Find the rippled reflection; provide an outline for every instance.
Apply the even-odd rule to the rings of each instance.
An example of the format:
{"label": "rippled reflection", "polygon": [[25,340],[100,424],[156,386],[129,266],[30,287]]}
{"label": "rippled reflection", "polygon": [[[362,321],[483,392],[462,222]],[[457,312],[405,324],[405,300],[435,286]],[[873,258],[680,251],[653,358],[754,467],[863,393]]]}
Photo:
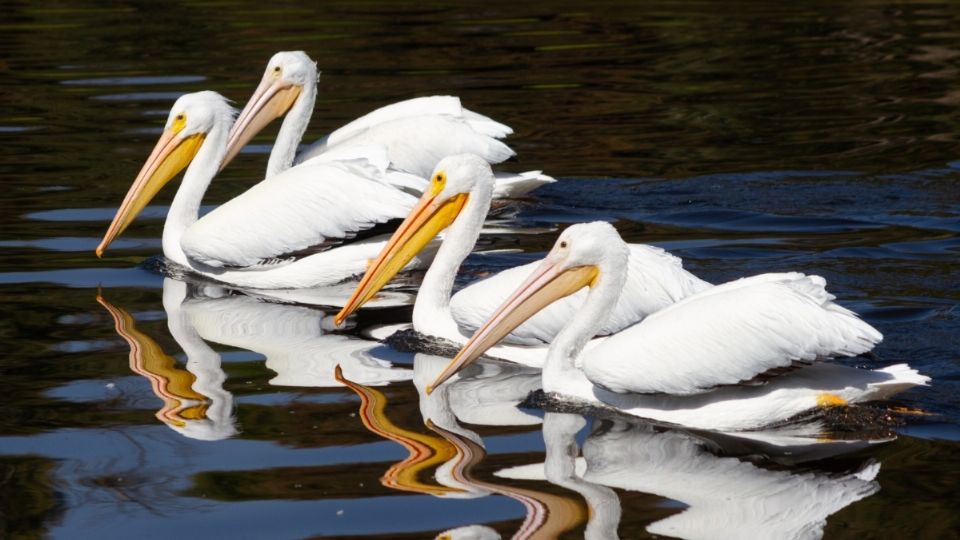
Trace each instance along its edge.
{"label": "rippled reflection", "polygon": [[381,478],[382,484],[393,489],[423,493],[435,496],[451,496],[470,495],[470,491],[446,485],[435,485],[420,479],[421,473],[453,458],[456,452],[453,446],[443,438],[403,428],[396,425],[386,416],[387,398],[381,392],[346,379],[343,375],[341,368],[337,365],[336,372],[337,380],[343,382],[361,398],[360,417],[365,427],[373,433],[399,444],[409,453],[407,458],[391,466]]}
{"label": "rippled reflection", "polygon": [[[186,438],[220,440],[238,434],[233,396],[223,388],[227,378],[220,355],[206,341],[254,351],[265,357],[265,366],[277,374],[269,383],[282,386],[347,387],[360,397],[359,419],[371,433],[400,445],[408,455],[383,471],[379,482],[389,489],[441,498],[473,499],[494,494],[519,502],[525,515],[514,534],[514,538],[551,538],[581,528],[588,539],[616,538],[622,516],[620,497],[615,489],[647,493],[681,503],[688,508],[645,526],[648,533],[686,538],[707,538],[719,531],[730,537],[820,538],[828,516],[878,491],[879,463],[868,459],[844,473],[820,471],[806,464],[855,452],[893,439],[890,434],[863,439],[831,440],[820,423],[801,424],[775,431],[723,435],[674,430],[621,420],[595,420],[580,457],[576,436],[588,422],[580,416],[549,412],[542,418],[517,406],[540,385],[540,371],[512,364],[480,361],[469,367],[462,376],[426,395],[425,388],[447,364],[450,358],[418,353],[410,370],[376,356],[386,354],[381,344],[334,332],[331,318],[316,308],[279,304],[209,286],[193,285],[167,278],[163,279],[163,306],[170,334],[186,357],[184,368],[152,338],[138,329],[130,313],[98,297],[113,319],[116,331],[129,345],[130,369],[149,380],[152,391],[164,404],[154,416]],[[496,473],[507,482],[488,481],[474,472],[487,457],[484,440],[471,426],[536,426],[542,423],[545,463],[507,468]],[[399,426],[389,416],[389,397],[377,387],[412,379],[423,429]],[[480,523],[445,531],[448,538],[498,534]],[[578,494],[581,499],[516,484],[508,481],[544,481]]]}
{"label": "rippled reflection", "polygon": [[648,533],[683,538],[820,538],[828,516],[880,490],[876,477],[881,465],[873,460],[863,461],[849,472],[837,473],[805,467],[805,463],[855,452],[890,439],[842,440],[818,439],[793,433],[757,432],[745,437],[666,430],[620,420],[598,422],[583,444],[583,459],[577,459],[578,449],[574,436],[586,423],[582,417],[557,413],[546,413],[543,429],[547,457],[544,464],[515,467],[498,472],[504,478],[542,479],[580,493],[592,511],[585,535],[597,539],[615,537],[621,514],[620,500],[611,488],[649,493],[684,504],[685,510],[646,526]]}
{"label": "rippled reflection", "polygon": [[[628,241],[652,243],[678,253],[693,272],[713,282],[769,271],[800,269],[825,276],[834,292],[886,335],[877,352],[883,364],[907,362],[935,378],[931,387],[898,395],[896,405],[925,409],[935,416],[908,418],[897,440],[831,456],[829,443],[785,455],[808,432],[781,437],[778,444],[625,428],[622,437],[687,449],[691,464],[710,463],[801,490],[823,483],[826,493],[872,458],[884,464],[877,478],[847,481],[868,491],[878,481],[884,489],[840,510],[821,506],[825,537],[954,538],[960,530],[960,458],[957,284],[960,280],[960,162],[957,157],[960,11],[949,2],[750,2],[726,9],[686,2],[436,2],[425,4],[331,0],[298,6],[186,0],[175,3],[78,4],[6,1],[0,43],[0,177],[0,291],[3,394],[0,411],[0,538],[125,538],[140,534],[181,538],[231,535],[270,538],[466,535],[507,537],[520,530],[559,530],[519,502],[477,482],[547,493],[573,503],[566,538],[614,522],[599,506],[603,498],[575,491],[593,481],[588,474],[563,486],[544,481],[491,477],[491,471],[539,461],[556,447],[540,435],[539,419],[491,398],[483,407],[451,394],[448,409],[420,400],[419,361],[354,338],[379,325],[409,321],[404,309],[363,312],[347,334],[327,333],[319,305],[345,298],[353,289],[310,296],[274,290],[267,299],[190,285],[175,317],[162,308],[161,277],[135,265],[159,252],[164,194],[104,261],[91,254],[177,95],[211,88],[242,104],[261,75],[264,63],[277,50],[305,49],[323,70],[309,141],[367,112],[400,99],[441,93],[459,95],[467,106],[513,126],[514,170],[542,169],[562,180],[505,212],[463,268],[460,283],[538,258],[567,223],[602,219],[615,222]],[[338,358],[344,372],[390,400],[383,412],[400,428],[420,433],[450,457],[401,480],[472,496],[441,497],[384,486],[379,479],[411,451],[364,428],[356,414],[358,397],[332,377]],[[713,518],[722,504],[664,481],[641,492],[612,486],[622,506],[618,528],[623,537],[643,536],[655,525],[693,534],[693,518]],[[211,186],[205,210],[233,197],[261,177],[275,131],[268,130]],[[617,437],[618,424],[587,417],[586,444],[574,470],[588,471],[594,442]],[[203,31],[170,33],[182,21],[203,21]],[[745,495],[701,469],[694,476]],[[175,341],[165,317],[185,321]],[[398,286],[408,304],[417,280]],[[297,329],[284,334],[272,318],[288,320]],[[113,312],[94,302],[99,285]],[[339,355],[325,357],[327,337]],[[259,337],[245,342],[242,324]],[[283,335],[303,349],[285,349]],[[807,523],[815,517],[797,504]]]}
{"label": "rippled reflection", "polygon": [[209,341],[260,353],[266,358],[266,367],[277,373],[269,384],[280,386],[311,387],[341,387],[334,375],[334,368],[339,365],[348,379],[361,384],[377,386],[410,379],[413,375],[412,370],[395,367],[391,362],[377,357],[379,353],[388,354],[379,343],[349,335],[331,333],[335,326],[332,315],[318,309],[294,305],[279,304],[240,294],[233,294],[215,287],[206,287],[203,295],[189,299],[182,306],[191,324],[202,338]]}
{"label": "rippled reflection", "polygon": [[334,369],[343,370],[343,377],[354,383],[376,386],[412,379],[413,370],[396,367],[388,361],[376,357],[377,349],[384,349],[379,343],[341,334],[329,333],[334,327],[332,317],[314,308],[274,303],[211,286],[193,285],[170,278],[163,278],[163,305],[170,334],[186,357],[185,368],[178,367],[176,359],[166,353],[156,341],[136,328],[136,322],[128,312],[98,295],[97,300],[113,316],[116,332],[130,347],[130,369],[150,381],[152,391],[164,404],[155,416],[176,431],[188,437],[204,440],[217,440],[233,436],[237,431],[232,413],[233,396],[222,388],[227,376],[221,366],[221,356],[206,341],[233,346],[262,354],[266,358],[265,366],[278,374],[269,383],[279,386],[315,387],[338,387],[342,385]]}
{"label": "rippled reflection", "polygon": [[186,369],[177,367],[176,359],[166,354],[157,342],[137,329],[134,319],[124,310],[111,304],[100,295],[97,299],[114,319],[116,331],[130,346],[130,369],[149,380],[154,394],[163,401],[163,406],[156,414],[157,418],[182,435],[201,440],[217,440],[229,437],[236,433],[235,420],[231,413],[234,397],[222,387],[227,375],[222,371],[220,355],[206,344],[197,332],[183,308],[189,286],[185,283],[168,278],[163,280],[163,306],[166,313],[169,331],[186,356]]}
{"label": "rippled reflection", "polygon": [[[423,423],[433,434],[426,434],[398,427],[386,417],[386,397],[376,390],[344,380],[362,399],[360,414],[365,426],[378,435],[398,443],[408,450],[409,457],[391,467],[380,480],[393,489],[415,491],[441,497],[461,497],[472,498],[495,494],[506,496],[519,502],[525,510],[525,518],[513,538],[555,538],[561,533],[574,529],[586,519],[586,511],[576,500],[544,492],[506,485],[478,479],[472,470],[486,457],[483,440],[476,432],[463,427],[461,423],[496,425],[528,425],[540,423],[540,417],[528,415],[515,407],[539,384],[539,372],[511,364],[478,362],[453,383],[427,395],[424,389],[448,363],[450,359],[418,353],[415,360],[415,384],[418,390]],[[477,524],[444,532],[439,537],[448,538],[487,537],[492,531]],[[420,478],[431,470],[438,485],[429,483]]]}

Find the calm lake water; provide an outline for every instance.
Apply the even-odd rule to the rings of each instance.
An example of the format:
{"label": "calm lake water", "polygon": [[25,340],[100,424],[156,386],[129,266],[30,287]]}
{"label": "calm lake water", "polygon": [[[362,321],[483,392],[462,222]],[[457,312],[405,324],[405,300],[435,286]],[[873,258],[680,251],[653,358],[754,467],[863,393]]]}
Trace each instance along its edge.
{"label": "calm lake water", "polygon": [[[127,4],[14,1],[0,15],[0,298],[4,307],[0,325],[0,538],[430,537],[457,526],[462,534],[547,537],[620,536],[856,538],[960,538],[960,269],[960,5],[866,2],[763,3],[507,2],[470,6],[444,1],[406,6],[384,1],[316,2],[314,7],[223,1]],[[682,256],[688,268],[713,283],[752,273],[797,270],[826,276],[832,292],[886,335],[874,358],[842,361],[867,368],[907,361],[934,381],[863,412],[896,424],[847,434],[847,442],[790,447],[514,407],[510,402],[537,386],[534,374],[489,368],[473,387],[424,399],[420,390],[445,359],[404,353],[360,337],[366,325],[407,320],[410,307],[364,312],[356,329],[339,335],[328,333],[330,310],[258,299],[241,293],[168,279],[140,264],[161,252],[160,232],[172,185],[101,261],[92,254],[118,203],[152,147],[173,99],[185,92],[214,88],[242,105],[274,51],[305,49],[324,71],[309,141],[376,107],[413,96],[454,93],[468,106],[514,127],[515,170],[541,169],[561,179],[497,218],[503,233],[485,237],[464,271],[463,281],[540,256],[566,224],[599,219],[614,221],[627,241],[653,243]],[[212,207],[261,179],[275,126],[215,181],[207,199]],[[584,477],[566,474],[575,444],[588,467]],[[347,389],[333,378],[337,363],[359,388]]]}

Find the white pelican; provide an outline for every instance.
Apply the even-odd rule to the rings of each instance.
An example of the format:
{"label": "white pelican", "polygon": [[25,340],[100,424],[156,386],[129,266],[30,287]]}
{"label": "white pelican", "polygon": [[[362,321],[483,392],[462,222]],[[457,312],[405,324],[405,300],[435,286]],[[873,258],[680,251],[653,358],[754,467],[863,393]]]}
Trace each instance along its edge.
{"label": "white pelican", "polygon": [[543,372],[543,391],[580,404],[611,408],[630,415],[697,428],[726,431],[753,429],[785,420],[816,407],[881,399],[929,380],[904,364],[873,371],[820,363],[776,377],[761,386],[735,386],[769,372],[834,356],[853,356],[869,351],[883,336],[850,311],[833,303],[822,278],[798,273],[765,274],[726,283],[688,297],[615,334],[592,349],[584,351],[587,341],[601,329],[606,314],[614,307],[627,281],[628,248],[610,224],[598,222],[572,226],[563,232],[545,259],[475,334],[433,384],[434,388],[475,359],[532,315],[555,300],[589,286],[586,299],[551,344]]}
{"label": "white pelican", "polygon": [[[436,235],[446,228],[443,241],[420,286],[413,311],[413,326],[416,331],[462,344],[467,336],[461,329],[469,332],[478,327],[534,267],[533,263],[509,269],[467,287],[451,297],[457,269],[473,248],[490,205],[494,181],[490,166],[480,157],[466,154],[447,157],[437,165],[429,188],[368,269],[354,293],[336,317],[338,324],[370,299]],[[689,295],[711,286],[685,270],[679,259],[658,248],[642,245],[629,245],[629,276],[619,302],[603,317],[595,335],[612,334]],[[493,356],[535,366],[541,366],[546,355],[546,346],[576,312],[586,292],[550,306],[509,335],[511,345],[500,346],[490,352]]]}
{"label": "white pelican", "polygon": [[364,272],[368,260],[381,250],[382,240],[354,238],[361,233],[367,234],[377,226],[406,215],[416,198],[387,184],[405,184],[412,176],[388,170],[385,154],[378,159],[365,149],[361,158],[345,148],[267,179],[198,220],[200,201],[222,160],[234,111],[222,96],[210,91],[184,95],[177,100],[170,113],[163,134],[129,190],[96,252],[99,257],[113,239],[123,232],[156,193],[189,163],[180,187],[169,210],[163,232],[164,257],[196,273],[223,283],[252,288],[277,289],[329,285]]}
{"label": "white pelican", "polygon": [[[228,149],[221,170],[261,130],[272,121],[286,114],[269,157],[266,174],[268,178],[302,162],[344,146],[381,146],[386,148],[393,168],[426,178],[439,160],[446,156],[461,153],[476,153],[490,163],[499,163],[515,155],[514,151],[498,140],[511,134],[512,128],[462,107],[459,98],[452,96],[435,96],[410,99],[379,108],[343,126],[297,154],[297,149],[311,117],[316,97],[318,74],[315,63],[302,51],[277,52],[270,60],[259,85],[239,116],[230,134]],[[519,197],[554,179],[537,171],[517,175],[507,173],[498,176],[494,197]]]}

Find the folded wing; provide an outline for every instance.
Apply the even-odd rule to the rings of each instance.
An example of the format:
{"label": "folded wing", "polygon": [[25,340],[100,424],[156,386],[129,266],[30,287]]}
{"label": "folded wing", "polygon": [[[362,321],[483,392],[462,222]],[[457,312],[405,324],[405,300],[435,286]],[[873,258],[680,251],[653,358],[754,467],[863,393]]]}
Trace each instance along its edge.
{"label": "folded wing", "polygon": [[[598,335],[611,335],[640,321],[646,317],[688,296],[709,288],[710,284],[683,269],[681,259],[653,246],[630,244],[628,276],[621,297]],[[453,316],[462,330],[469,336],[486,321],[499,306],[532,272],[539,263],[531,263],[509,269],[470,285],[453,296],[451,306]],[[526,321],[504,340],[505,343],[528,345],[548,345],[583,304],[587,294],[585,289],[555,302]]]}
{"label": "folded wing", "polygon": [[718,386],[735,384],[750,380],[768,371],[835,356],[853,356],[870,351],[883,335],[852,312],[832,302],[834,297],[826,291],[824,278],[794,273],[756,275],[714,287],[677,303],[647,318],[643,322],[613,336],[587,353],[583,360],[583,371],[593,383],[616,392],[686,394],[706,392]]}
{"label": "folded wing", "polygon": [[261,182],[239,196],[215,209],[192,225],[181,239],[181,246],[187,256],[196,261],[212,267],[253,268],[289,262],[295,254],[332,247],[352,239],[359,233],[390,221],[404,218],[416,202],[414,197],[390,186],[392,173],[385,168],[385,161],[378,163],[362,158],[337,161],[316,161],[295,167]]}
{"label": "folded wing", "polygon": [[505,144],[497,140],[513,133],[508,126],[462,107],[459,98],[451,96],[432,96],[403,101],[376,110],[349,123],[302,151],[297,157],[297,163],[311,159],[341,145],[381,145],[387,148],[391,162],[397,169],[427,178],[439,160],[446,156],[461,153],[475,153],[491,163],[499,163],[513,156],[514,152]]}

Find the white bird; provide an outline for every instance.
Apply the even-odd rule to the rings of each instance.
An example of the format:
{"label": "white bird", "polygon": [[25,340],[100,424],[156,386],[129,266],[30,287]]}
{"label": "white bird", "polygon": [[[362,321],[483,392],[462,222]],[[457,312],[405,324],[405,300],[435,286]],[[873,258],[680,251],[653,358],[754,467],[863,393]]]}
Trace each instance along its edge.
{"label": "white bird", "polygon": [[[480,157],[466,154],[447,157],[438,164],[431,180],[431,185],[370,266],[354,293],[336,317],[338,324],[373,297],[412,258],[442,230],[446,229],[441,245],[419,288],[412,318],[415,331],[463,344],[469,333],[480,325],[534,267],[533,263],[509,269],[467,287],[450,297],[458,268],[474,247],[490,205],[494,181],[490,166]],[[599,324],[594,335],[602,336],[612,334],[689,295],[711,286],[683,269],[680,259],[658,248],[642,245],[629,245],[629,275],[619,301],[598,319]],[[509,334],[509,344],[491,350],[492,356],[534,366],[541,366],[547,351],[546,344],[553,340],[566,322],[576,313],[586,294],[584,292],[553,304]]]}
{"label": "white bird", "polygon": [[357,238],[378,231],[377,227],[404,216],[417,199],[389,184],[404,184],[412,176],[388,170],[385,153],[378,157],[364,150],[360,158],[350,147],[316,159],[261,182],[198,220],[201,199],[222,161],[234,112],[223,97],[214,92],[200,92],[179,97],[171,110],[163,134],[129,190],[96,252],[99,257],[113,239],[122,233],[161,188],[189,164],[168,213],[163,232],[163,251],[167,259],[197,274],[224,283],[250,288],[277,289],[330,285],[364,272],[368,260],[378,253],[384,242],[375,238]]}
{"label": "white bird", "polygon": [[[499,163],[515,155],[514,151],[498,140],[514,132],[509,127],[463,107],[458,97],[450,96],[433,96],[410,99],[379,108],[341,127],[297,154],[297,149],[310,121],[317,93],[318,74],[315,63],[302,51],[277,52],[270,60],[259,85],[239,116],[230,134],[227,154],[221,167],[225,167],[255,135],[276,118],[286,115],[278,134],[269,158],[266,177],[271,177],[297,164],[344,146],[384,146],[394,169],[426,178],[439,160],[448,155],[463,153],[475,153],[490,163]],[[518,174],[498,174],[494,197],[517,197],[555,180],[537,171]]]}
{"label": "white bird", "polygon": [[551,344],[543,372],[543,391],[583,405],[605,407],[630,415],[697,428],[726,431],[753,429],[788,419],[817,407],[881,399],[913,386],[926,384],[930,379],[902,364],[873,372],[829,364],[816,364],[775,377],[762,386],[736,387],[772,371],[835,356],[852,356],[869,351],[883,336],[850,311],[833,303],[822,278],[795,273],[760,275],[723,284],[688,297],[615,334],[592,349],[584,351],[587,341],[601,329],[606,315],[615,306],[627,280],[630,250],[610,224],[598,222],[572,226],[563,232],[548,255],[475,334],[433,384],[434,388],[478,357],[523,322],[552,301],[589,286],[585,300]]}

